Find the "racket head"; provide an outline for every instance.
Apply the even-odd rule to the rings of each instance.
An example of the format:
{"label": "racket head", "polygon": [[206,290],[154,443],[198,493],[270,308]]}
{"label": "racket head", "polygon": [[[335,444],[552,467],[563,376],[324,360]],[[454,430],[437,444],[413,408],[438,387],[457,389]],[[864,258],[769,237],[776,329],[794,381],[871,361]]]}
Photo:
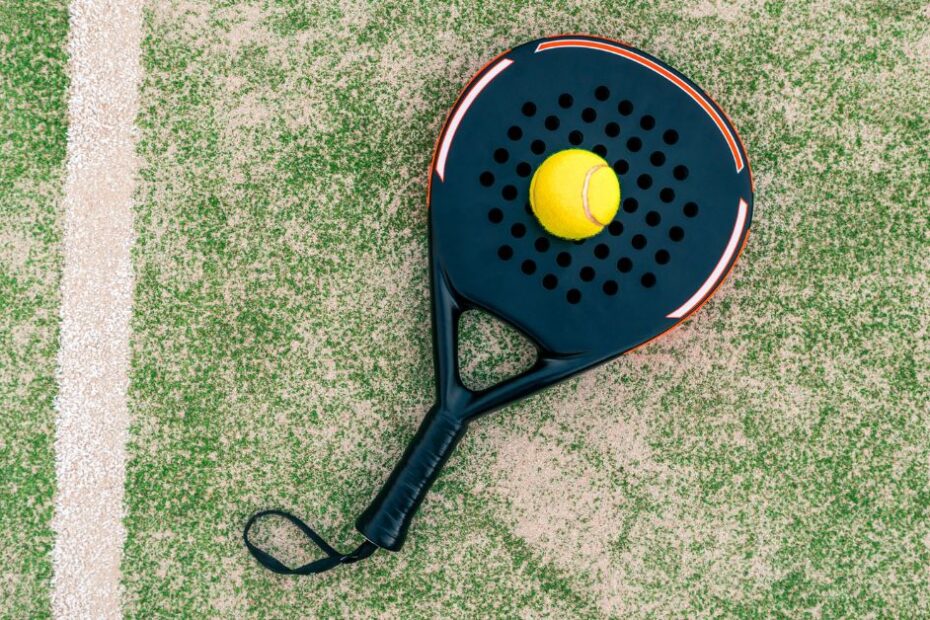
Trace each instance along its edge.
{"label": "racket head", "polygon": [[[575,358],[580,367],[622,354],[666,332],[699,308],[715,291],[732,268],[748,236],[753,204],[753,189],[747,156],[732,124],[715,102],[688,78],[656,58],[621,43],[591,36],[569,35],[531,41],[497,57],[474,76],[450,112],[438,140],[431,167],[429,196],[433,280],[462,307],[478,307],[508,322],[532,339],[546,358]],[[613,222],[598,235],[580,242],[560,239],[546,232],[529,210],[528,191],[533,172],[548,155],[566,148],[586,148],[604,156],[614,167],[622,186],[622,206]]]}

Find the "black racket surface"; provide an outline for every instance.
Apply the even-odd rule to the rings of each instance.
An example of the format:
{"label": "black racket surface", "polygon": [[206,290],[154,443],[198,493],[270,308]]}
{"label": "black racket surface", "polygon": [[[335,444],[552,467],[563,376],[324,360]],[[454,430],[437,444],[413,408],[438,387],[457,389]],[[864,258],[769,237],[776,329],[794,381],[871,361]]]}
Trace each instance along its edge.
{"label": "black racket surface", "polygon": [[[534,340],[546,355],[601,360],[621,354],[665,332],[693,312],[712,294],[731,268],[748,234],[753,200],[749,163],[735,130],[714,101],[686,77],[655,58],[617,42],[586,36],[563,36],[530,42],[499,56],[474,77],[449,114],[434,155],[429,196],[433,269],[440,272],[452,296],[507,320]],[[622,204],[614,221],[599,235],[580,242],[560,239],[544,231],[529,209],[528,190],[533,173],[547,156],[566,148],[584,148],[599,154],[612,164],[621,182]]]}

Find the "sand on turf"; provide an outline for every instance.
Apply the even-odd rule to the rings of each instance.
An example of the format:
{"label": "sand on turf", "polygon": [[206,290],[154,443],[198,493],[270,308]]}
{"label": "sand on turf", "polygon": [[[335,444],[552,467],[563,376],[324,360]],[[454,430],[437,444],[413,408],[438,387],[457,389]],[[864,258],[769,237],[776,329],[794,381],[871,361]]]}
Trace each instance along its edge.
{"label": "sand on turf", "polygon": [[[926,272],[926,114],[925,17],[911,4],[733,2],[577,3],[453,3],[267,2],[215,3],[179,1],[152,3],[147,42],[141,218],[132,400],[133,426],[125,584],[131,612],[238,617],[569,617],[866,616],[875,606],[905,617],[927,603],[925,494],[927,453],[926,394]],[[525,39],[563,31],[588,31],[629,41],[680,68],[713,95],[740,129],[757,176],[754,230],[743,259],[718,295],[681,329],[641,350],[475,423],[417,517],[406,548],[319,578],[283,580],[259,568],[243,551],[239,530],[250,511],[275,505],[297,512],[343,549],[359,542],[350,525],[393,465],[433,399],[427,273],[426,170],[436,133],[459,88],[490,56]],[[464,360],[474,385],[487,385],[525,364],[525,348],[509,343],[501,327],[472,317],[466,320]],[[266,538],[304,561],[308,552],[283,534]]]}

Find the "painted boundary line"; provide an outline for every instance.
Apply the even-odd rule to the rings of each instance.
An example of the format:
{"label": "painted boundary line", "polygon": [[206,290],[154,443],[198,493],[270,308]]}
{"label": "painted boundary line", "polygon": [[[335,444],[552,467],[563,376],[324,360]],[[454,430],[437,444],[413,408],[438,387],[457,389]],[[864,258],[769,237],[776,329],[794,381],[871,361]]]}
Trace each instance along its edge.
{"label": "painted boundary line", "polygon": [[70,25],[68,49],[70,77],[67,170],[64,191],[64,252],[55,451],[57,483],[53,527],[56,537],[53,555],[52,611],[55,618],[120,618],[120,563],[125,534],[123,497],[129,418],[126,399],[129,363],[129,326],[133,286],[130,253],[132,242],[132,199],[137,171],[134,124],[138,106],[142,9],[142,0],[72,0],[69,7]]}

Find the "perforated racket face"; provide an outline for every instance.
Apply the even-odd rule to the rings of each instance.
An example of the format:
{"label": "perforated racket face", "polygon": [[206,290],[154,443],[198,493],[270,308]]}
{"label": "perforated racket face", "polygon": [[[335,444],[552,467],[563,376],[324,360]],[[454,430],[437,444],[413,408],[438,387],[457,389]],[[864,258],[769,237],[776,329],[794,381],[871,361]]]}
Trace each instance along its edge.
{"label": "perforated racket face", "polygon": [[[450,114],[437,145],[431,177],[430,201],[433,268],[441,271],[453,294],[514,324],[547,351],[559,355],[586,354],[601,357],[620,354],[670,329],[709,297],[731,268],[748,234],[753,199],[748,161],[734,129],[714,102],[688,79],[658,60],[619,43],[591,37],[571,36],[532,41],[498,57],[473,78]],[[592,150],[612,164],[621,181],[622,205],[615,219],[601,234],[583,241],[566,241],[546,233],[531,213],[527,195],[533,172],[553,152],[574,147]]]}

